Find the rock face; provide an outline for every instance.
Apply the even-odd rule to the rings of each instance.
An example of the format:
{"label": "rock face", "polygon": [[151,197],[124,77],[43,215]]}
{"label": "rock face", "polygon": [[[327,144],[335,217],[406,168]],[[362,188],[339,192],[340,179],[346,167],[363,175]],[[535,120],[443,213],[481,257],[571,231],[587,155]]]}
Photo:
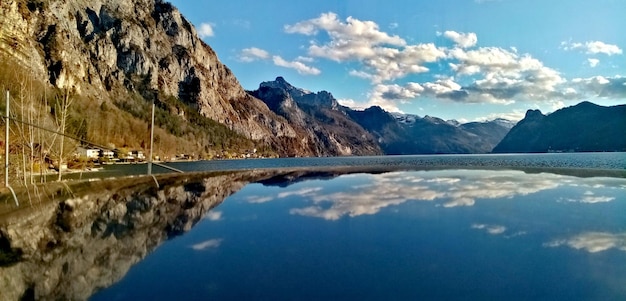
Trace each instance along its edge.
{"label": "rock face", "polygon": [[125,96],[127,92],[140,94],[148,99],[156,91],[177,97],[205,116],[221,123],[251,139],[268,141],[275,145],[283,144],[297,138],[296,133],[286,120],[270,111],[264,103],[246,93],[230,70],[219,61],[214,51],[198,37],[195,29],[172,5],[160,0],[94,0],[50,0],[8,0],[0,2],[0,54],[10,56],[32,72],[38,78],[45,80],[61,89],[68,88],[100,102]]}
{"label": "rock face", "polygon": [[505,136],[509,129],[497,122],[475,123],[456,125],[435,117],[427,116],[421,118],[414,115],[391,114],[378,107],[372,107],[362,111],[348,111],[349,116],[375,136],[386,154],[431,154],[472,153],[487,153]]}
{"label": "rock face", "polygon": [[302,138],[299,142],[301,148],[312,150],[310,155],[317,156],[376,155],[383,153],[371,134],[349,117],[347,113],[350,109],[339,105],[334,97],[329,93],[325,91],[314,93],[293,86],[279,76],[275,81],[261,82],[259,89],[251,92],[251,95],[264,101],[272,111],[287,119],[296,130]]}
{"label": "rock face", "polygon": [[209,176],[190,175],[159,177],[160,188],[157,188],[152,178],[115,180],[111,182],[97,181],[71,187],[73,194],[68,193],[65,187],[59,185],[54,193],[58,199],[52,200],[34,200],[35,206],[0,217],[0,300],[86,300],[97,290],[111,285],[123,277],[133,264],[137,263],[166,240],[189,230],[212,208],[218,205],[228,196],[249,182],[270,178],[274,173],[251,171]]}
{"label": "rock face", "polygon": [[626,151],[626,105],[607,107],[599,106],[589,102],[583,102],[577,105],[559,110],[546,116],[537,110],[528,110],[524,119],[519,122],[492,151],[497,153],[535,152],[606,151]]}

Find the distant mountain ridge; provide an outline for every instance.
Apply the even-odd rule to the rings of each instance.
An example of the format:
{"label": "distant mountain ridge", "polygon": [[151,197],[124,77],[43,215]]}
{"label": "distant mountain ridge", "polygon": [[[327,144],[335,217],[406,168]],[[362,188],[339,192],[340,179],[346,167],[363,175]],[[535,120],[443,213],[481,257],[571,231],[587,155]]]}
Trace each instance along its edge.
{"label": "distant mountain ridge", "polygon": [[378,154],[438,154],[461,153],[488,153],[506,134],[511,127],[505,121],[476,122],[464,124],[447,121],[431,116],[420,117],[416,115],[390,113],[379,107],[371,107],[362,111],[354,110],[340,105],[330,92],[324,91],[315,93],[291,85],[282,77],[277,77],[276,80],[261,83],[258,90],[248,92],[254,97],[263,100],[272,111],[285,118],[300,132],[308,132],[308,141],[320,144],[325,147],[317,150],[317,155]]}
{"label": "distant mountain ridge", "polygon": [[493,153],[544,152],[577,152],[600,151],[626,151],[626,105],[622,105],[607,107],[598,105],[588,102],[582,102],[576,105],[558,110],[548,115],[544,115],[538,110],[528,110],[525,116],[503,139],[494,149]]}

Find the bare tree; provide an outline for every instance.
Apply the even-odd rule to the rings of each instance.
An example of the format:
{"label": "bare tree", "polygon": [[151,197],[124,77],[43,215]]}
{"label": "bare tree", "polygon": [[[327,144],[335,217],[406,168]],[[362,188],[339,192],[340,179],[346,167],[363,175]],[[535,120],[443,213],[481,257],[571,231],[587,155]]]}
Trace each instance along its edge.
{"label": "bare tree", "polygon": [[69,114],[69,109],[73,102],[74,98],[70,96],[70,91],[67,87],[59,101],[55,105],[55,118],[61,134],[60,136],[58,160],[58,181],[62,181],[62,167],[64,152],[65,143],[66,125]]}

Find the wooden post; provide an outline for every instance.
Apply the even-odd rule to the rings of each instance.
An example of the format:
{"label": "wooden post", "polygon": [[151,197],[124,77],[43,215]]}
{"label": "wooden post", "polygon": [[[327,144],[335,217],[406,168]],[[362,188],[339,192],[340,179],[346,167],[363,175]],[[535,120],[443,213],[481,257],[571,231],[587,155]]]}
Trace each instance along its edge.
{"label": "wooden post", "polygon": [[8,89],[6,92],[6,105],[5,126],[5,187],[9,187],[9,131],[10,133],[9,124],[9,117],[10,111],[9,107],[10,99],[10,93]]}

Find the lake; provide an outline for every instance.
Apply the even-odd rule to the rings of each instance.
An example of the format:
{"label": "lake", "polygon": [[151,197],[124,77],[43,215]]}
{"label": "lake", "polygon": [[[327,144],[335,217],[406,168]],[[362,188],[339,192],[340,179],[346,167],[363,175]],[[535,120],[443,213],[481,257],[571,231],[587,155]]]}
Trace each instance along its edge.
{"label": "lake", "polygon": [[[50,289],[50,296],[78,299],[98,290],[89,300],[475,300],[626,300],[626,180],[623,176],[625,153],[595,153],[589,154],[500,155],[464,156],[419,156],[221,161],[177,164],[177,168],[192,170],[210,170],[212,165],[230,164],[229,170],[254,169],[214,175],[209,178],[163,183],[157,192],[153,188],[141,190],[150,197],[127,197],[123,192],[107,193],[118,197],[88,221],[66,222],[78,236],[57,238],[57,245],[69,245],[71,249],[35,251],[45,253],[41,262],[31,264],[11,263],[10,268],[23,271],[43,264],[48,274],[43,282],[55,280],[60,290]],[[284,171],[261,171],[268,162],[281,162]],[[87,200],[78,205],[73,200],[71,215],[82,215],[79,206],[92,206]],[[35,282],[29,294],[36,295],[48,288]],[[622,176],[609,177],[607,170]],[[50,216],[59,216],[58,211],[51,211]]]}
{"label": "lake", "polygon": [[[528,174],[521,171],[452,169],[448,170],[406,171],[377,174],[356,173],[329,179],[314,179],[286,185],[250,184],[228,198],[188,233],[165,244],[131,270],[121,282],[95,296],[92,300],[170,300],[175,299],[214,300],[321,300],[441,299],[454,300],[504,299],[509,300],[613,300],[626,298],[626,180],[600,177],[582,178],[545,173]],[[547,162],[564,162],[565,167],[594,165],[581,159],[585,154],[552,154],[548,155],[520,155],[513,161],[505,161],[512,156],[487,156],[488,161],[501,160],[500,166],[531,162],[523,166],[551,166]],[[484,156],[409,156],[391,158],[400,164],[452,159],[451,166],[475,166]],[[362,158],[342,158],[354,166]],[[305,159],[311,162],[323,162],[327,159]],[[609,160],[602,168],[615,167]]]}

